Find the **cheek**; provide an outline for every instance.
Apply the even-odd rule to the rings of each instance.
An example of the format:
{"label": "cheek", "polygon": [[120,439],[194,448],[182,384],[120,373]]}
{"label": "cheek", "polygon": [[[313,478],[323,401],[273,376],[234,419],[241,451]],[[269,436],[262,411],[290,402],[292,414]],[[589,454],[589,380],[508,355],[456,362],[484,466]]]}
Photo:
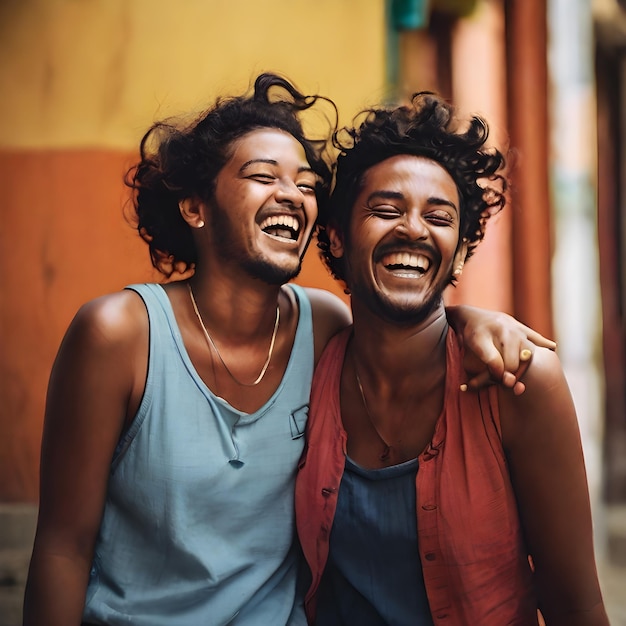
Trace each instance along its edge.
{"label": "cheek", "polygon": [[458,248],[460,244],[460,235],[458,229],[454,228],[455,229],[447,229],[443,232],[440,232],[438,238],[438,242],[443,252],[443,250],[447,251],[447,254],[452,255],[456,254]]}
{"label": "cheek", "polygon": [[305,199],[304,206],[305,212],[309,220],[313,222],[317,219],[318,213],[318,208],[317,201],[315,197],[306,197]]}
{"label": "cheek", "polygon": [[232,183],[228,189],[225,184],[220,184],[219,180],[214,193],[214,199],[218,206],[223,210],[241,211],[249,201],[249,192],[240,185]]}
{"label": "cheek", "polygon": [[358,243],[359,253],[362,257],[371,256],[379,245],[389,240],[389,236],[393,236],[394,227],[390,223],[383,220],[368,219],[354,226],[350,231],[351,241]]}

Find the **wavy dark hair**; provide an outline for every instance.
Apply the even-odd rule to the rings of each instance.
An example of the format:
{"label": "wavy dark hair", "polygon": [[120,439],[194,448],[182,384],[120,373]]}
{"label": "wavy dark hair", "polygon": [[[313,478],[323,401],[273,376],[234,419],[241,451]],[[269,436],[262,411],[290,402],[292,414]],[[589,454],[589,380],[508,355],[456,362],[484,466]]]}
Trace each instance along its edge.
{"label": "wavy dark hair", "polygon": [[[319,95],[305,96],[287,79],[274,73],[263,73],[257,77],[251,94],[217,99],[213,106],[190,124],[182,121],[170,120],[155,123],[142,138],[140,145],[140,160],[126,173],[125,182],[133,191],[132,204],[134,211],[131,220],[142,238],[148,243],[152,264],[164,274],[163,259],[168,258],[170,265],[182,262],[188,266],[197,261],[197,253],[190,228],[180,214],[179,203],[182,199],[195,197],[207,202],[212,196],[216,177],[231,156],[233,142],[253,130],[264,128],[279,129],[292,135],[303,147],[310,166],[319,177],[317,190],[318,203],[325,204],[332,180],[332,161],[328,153],[330,137],[337,128],[337,108],[331,99]],[[325,121],[330,125],[322,139],[309,138],[304,132],[302,114],[319,102],[329,103],[335,118],[334,122],[325,115]]]}
{"label": "wavy dark hair", "polygon": [[336,168],[334,188],[328,205],[320,206],[318,242],[322,257],[335,278],[345,281],[343,258],[337,259],[330,252],[326,227],[330,224],[336,226],[346,237],[354,203],[363,183],[366,170],[391,157],[405,154],[425,157],[437,162],[446,169],[456,183],[460,199],[460,236],[468,245],[467,259],[484,237],[487,220],[504,207],[507,182],[502,173],[505,163],[504,155],[495,148],[488,148],[486,144],[489,132],[487,123],[480,116],[472,116],[465,122],[458,119],[454,107],[432,92],[419,92],[412,96],[410,104],[392,108],[367,108],[356,116],[351,127],[345,127],[333,133],[333,144],[339,151]]}

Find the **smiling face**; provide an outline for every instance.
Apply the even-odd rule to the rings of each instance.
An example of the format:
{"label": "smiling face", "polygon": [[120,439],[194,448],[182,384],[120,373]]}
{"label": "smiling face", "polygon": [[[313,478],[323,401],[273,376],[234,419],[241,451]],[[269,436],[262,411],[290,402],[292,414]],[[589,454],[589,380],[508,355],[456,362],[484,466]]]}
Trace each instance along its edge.
{"label": "smiling face", "polygon": [[399,322],[421,322],[442,305],[442,292],[449,283],[454,267],[465,258],[465,245],[460,243],[460,204],[458,191],[454,180],[442,166],[426,158],[409,155],[399,155],[385,160],[372,167],[364,174],[362,186],[352,209],[349,230],[345,237],[330,229],[331,251],[335,257],[345,256],[346,280],[352,294],[353,308],[356,313],[362,306],[382,318]]}
{"label": "smiling face", "polygon": [[317,215],[315,189],[318,178],[307,161],[303,147],[294,137],[280,130],[263,128],[251,132],[233,142],[231,157],[216,178],[214,196],[207,206],[209,228],[205,229],[211,240],[205,248],[222,266],[242,269],[249,275],[272,284],[283,284],[298,274],[301,267],[301,259],[306,250]]}

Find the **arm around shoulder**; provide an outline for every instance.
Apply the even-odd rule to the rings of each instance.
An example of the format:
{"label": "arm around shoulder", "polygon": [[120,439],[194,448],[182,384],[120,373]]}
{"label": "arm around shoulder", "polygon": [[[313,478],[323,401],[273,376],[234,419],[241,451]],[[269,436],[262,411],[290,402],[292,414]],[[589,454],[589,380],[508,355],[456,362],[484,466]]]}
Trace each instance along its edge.
{"label": "arm around shoulder", "polygon": [[130,411],[134,410],[145,379],[148,347],[148,324],[146,311],[138,296],[130,292],[121,292],[94,300],[81,308],[68,328],[53,366],[47,394],[41,457],[39,518],[24,603],[24,624],[43,626],[80,624],[94,545],[101,519],[112,455]]}
{"label": "arm around shoulder", "polygon": [[315,362],[316,364],[330,338],[338,332],[352,323],[352,319],[349,307],[345,303],[341,298],[325,290],[312,288],[306,288],[306,292],[311,303],[312,308],[315,350]]}
{"label": "arm around shoulder", "polygon": [[503,441],[528,549],[533,561],[540,606],[547,626],[608,626],[596,570],[589,494],[579,428],[574,404],[558,356],[550,350],[538,348],[526,375],[527,391],[519,397],[504,389],[498,390]]}
{"label": "arm around shoulder", "polygon": [[522,394],[526,386],[518,378],[524,374],[531,356],[537,346],[555,349],[556,344],[520,322],[506,313],[488,310],[466,305],[446,306],[446,317],[457,333],[462,336],[466,350],[465,365],[467,373],[471,376],[467,386],[474,388],[482,387],[490,381],[501,382],[504,386],[513,388],[517,394]]}

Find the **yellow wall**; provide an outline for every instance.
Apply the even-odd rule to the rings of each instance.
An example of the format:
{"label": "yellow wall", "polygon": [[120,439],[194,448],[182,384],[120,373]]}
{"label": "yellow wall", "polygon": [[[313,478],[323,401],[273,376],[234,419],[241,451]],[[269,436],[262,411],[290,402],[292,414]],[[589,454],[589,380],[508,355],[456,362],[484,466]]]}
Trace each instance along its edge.
{"label": "yellow wall", "polygon": [[[154,278],[144,246],[124,221],[121,209],[127,196],[121,180],[133,160],[140,137],[153,120],[184,112],[201,110],[220,94],[241,93],[259,71],[274,70],[286,74],[306,93],[324,93],[336,100],[345,123],[362,107],[386,96],[384,0],[29,0],[5,0],[0,5],[0,245],[5,260],[0,285],[0,501],[34,501],[37,496],[38,457],[47,377],[62,335],[74,312],[84,301],[130,283]],[[313,246],[300,282],[338,289],[317,263]]]}
{"label": "yellow wall", "polygon": [[0,94],[0,146],[38,149],[89,146],[133,149],[141,132],[154,119],[189,110],[201,109],[216,95],[244,90],[254,75],[267,69],[287,74],[305,91],[329,94],[349,116],[364,104],[379,99],[384,91],[384,0],[91,0],[8,0],[0,3]]}

